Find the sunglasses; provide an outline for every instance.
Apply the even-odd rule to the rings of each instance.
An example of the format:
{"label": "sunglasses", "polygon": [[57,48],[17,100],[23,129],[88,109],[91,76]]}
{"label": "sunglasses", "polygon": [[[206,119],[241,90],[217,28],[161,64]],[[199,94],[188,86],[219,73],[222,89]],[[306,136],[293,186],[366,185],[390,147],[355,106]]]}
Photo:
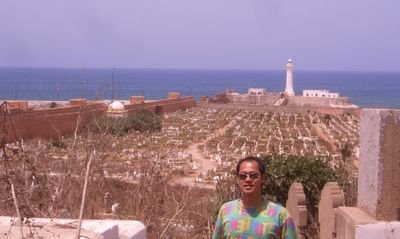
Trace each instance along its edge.
{"label": "sunglasses", "polygon": [[253,180],[258,179],[260,176],[260,174],[255,172],[250,172],[252,173],[239,173],[238,176],[240,180],[246,180],[248,176],[251,180]]}

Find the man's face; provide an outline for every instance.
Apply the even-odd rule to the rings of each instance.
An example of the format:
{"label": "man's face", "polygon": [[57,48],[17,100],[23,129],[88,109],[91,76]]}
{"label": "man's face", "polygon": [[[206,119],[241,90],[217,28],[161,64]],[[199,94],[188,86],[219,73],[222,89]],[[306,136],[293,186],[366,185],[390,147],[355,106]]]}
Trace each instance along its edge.
{"label": "man's face", "polygon": [[243,162],[240,166],[239,172],[237,176],[237,181],[242,195],[254,196],[258,196],[261,195],[262,176],[259,170],[257,161],[252,160],[248,160]]}

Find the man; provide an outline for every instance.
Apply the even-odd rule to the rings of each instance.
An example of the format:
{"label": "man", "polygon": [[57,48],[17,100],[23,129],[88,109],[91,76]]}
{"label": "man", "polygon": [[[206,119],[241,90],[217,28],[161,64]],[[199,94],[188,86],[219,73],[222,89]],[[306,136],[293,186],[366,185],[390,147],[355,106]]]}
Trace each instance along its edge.
{"label": "man", "polygon": [[270,201],[263,199],[261,191],[265,167],[262,161],[256,157],[247,157],[240,160],[236,167],[237,182],[239,186],[241,194],[240,198],[226,203],[221,206],[214,230],[213,239],[225,238],[223,239],[238,238],[255,239],[260,238],[283,239],[297,239],[294,223],[287,210],[283,207]]}

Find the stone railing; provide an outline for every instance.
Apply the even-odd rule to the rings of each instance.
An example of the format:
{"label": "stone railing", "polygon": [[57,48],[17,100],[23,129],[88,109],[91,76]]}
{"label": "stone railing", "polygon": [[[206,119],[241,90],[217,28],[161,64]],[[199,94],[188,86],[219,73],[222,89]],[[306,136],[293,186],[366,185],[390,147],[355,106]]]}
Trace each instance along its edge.
{"label": "stone railing", "polygon": [[[319,238],[324,239],[379,239],[377,238],[391,239],[400,238],[400,221],[380,221],[374,218],[361,208],[357,207],[345,207],[343,192],[339,187],[337,182],[329,182],[324,187],[321,193],[321,198],[318,206]],[[304,229],[308,226],[307,215],[306,198],[303,191],[303,186],[299,183],[293,183],[290,188],[286,207],[294,220],[296,227],[296,232],[299,239],[304,237]]]}
{"label": "stone railing", "polygon": [[335,219],[336,211],[339,206],[344,206],[344,195],[337,182],[328,182],[324,187],[321,193],[320,201],[318,206],[319,212],[318,216],[318,220],[320,227],[320,238],[331,239],[335,238],[336,232],[335,223]]}
{"label": "stone railing", "polygon": [[290,188],[289,191],[288,195],[288,199],[286,202],[286,207],[290,213],[294,221],[297,228],[296,227],[296,232],[298,236],[298,239],[303,238],[304,230],[307,225],[307,213],[306,196],[305,196],[302,184],[298,183],[293,183]]}
{"label": "stone railing", "polygon": [[[400,142],[400,110],[378,109],[362,109],[361,114],[360,141],[360,154],[358,184],[358,203],[357,207],[345,207],[343,193],[336,182],[330,182],[325,185],[321,193],[321,198],[318,207],[319,207],[318,218],[320,229],[320,239],[391,239],[400,238]],[[295,222],[303,228],[304,224],[296,218],[302,205],[299,199],[298,193],[302,186],[295,182],[289,190],[289,197],[287,205],[289,211],[297,221]]]}

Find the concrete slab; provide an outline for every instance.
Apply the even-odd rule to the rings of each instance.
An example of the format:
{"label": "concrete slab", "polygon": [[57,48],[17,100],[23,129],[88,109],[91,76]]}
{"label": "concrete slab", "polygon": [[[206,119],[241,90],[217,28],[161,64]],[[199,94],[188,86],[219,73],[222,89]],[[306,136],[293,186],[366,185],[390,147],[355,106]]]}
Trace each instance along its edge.
{"label": "concrete slab", "polygon": [[[85,238],[102,239],[146,239],[146,227],[139,221],[123,220],[83,220],[82,225],[81,236]],[[74,239],[78,223],[78,220],[72,219],[62,219],[40,218],[31,218],[24,221],[22,230],[25,237],[29,235],[33,236],[35,238],[51,239],[56,238]],[[21,238],[21,231],[18,225],[16,217],[8,217],[0,216],[0,238]]]}

